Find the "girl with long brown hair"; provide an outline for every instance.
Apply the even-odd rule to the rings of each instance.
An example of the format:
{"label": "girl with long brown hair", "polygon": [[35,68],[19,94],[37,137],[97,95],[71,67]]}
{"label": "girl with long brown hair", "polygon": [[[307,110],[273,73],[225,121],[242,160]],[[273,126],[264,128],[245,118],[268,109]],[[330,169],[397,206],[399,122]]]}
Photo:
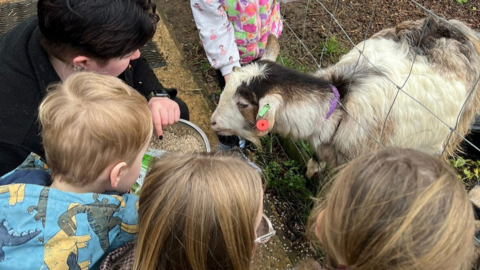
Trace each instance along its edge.
{"label": "girl with long brown hair", "polygon": [[147,174],[140,192],[139,207],[139,232],[137,241],[111,253],[104,262],[101,269],[133,269],[137,270],[164,269],[191,269],[200,270],[215,269],[248,270],[257,243],[267,241],[274,233],[271,223],[263,214],[263,187],[260,175],[243,160],[235,157],[218,155],[165,153],[159,160],[154,162]]}
{"label": "girl with long brown hair", "polygon": [[[311,214],[310,223],[325,257],[324,269],[373,270],[423,270],[427,269],[444,270],[464,270],[471,268],[471,261],[474,248],[474,218],[473,209],[463,185],[448,166],[442,161],[425,153],[406,149],[387,149],[366,155],[354,160],[340,171],[324,199],[320,201]],[[305,264],[300,269],[312,269],[312,264]]]}

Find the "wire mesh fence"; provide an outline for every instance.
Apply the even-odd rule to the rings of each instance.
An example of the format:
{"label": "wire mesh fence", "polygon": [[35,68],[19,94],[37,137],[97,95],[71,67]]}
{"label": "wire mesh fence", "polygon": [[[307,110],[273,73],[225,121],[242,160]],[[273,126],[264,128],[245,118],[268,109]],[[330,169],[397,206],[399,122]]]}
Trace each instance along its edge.
{"label": "wire mesh fence", "polygon": [[[319,69],[324,69],[338,62],[341,56],[352,50],[356,50],[358,54],[357,66],[360,61],[368,61],[375,69],[375,64],[363,54],[365,43],[372,35],[384,29],[394,27],[403,21],[423,19],[430,20],[437,20],[451,25],[447,20],[454,19],[462,21],[476,32],[480,31],[480,20],[479,3],[474,1],[462,5],[454,1],[426,1],[404,0],[395,1],[375,0],[348,1],[336,0],[302,0],[288,3],[282,5],[282,13],[284,20],[284,30],[280,39],[281,49],[278,61],[284,65],[299,70],[312,73]],[[478,142],[459,131],[457,127],[466,103],[473,99],[480,82],[480,75],[476,80],[472,87],[465,90],[469,92],[454,122],[448,122],[405,90],[405,85],[409,82],[417,60],[417,53],[413,53],[410,69],[405,80],[399,82],[392,79],[380,69],[376,70],[397,90],[386,117],[382,122],[382,132],[378,137],[370,133],[367,127],[363,127],[360,119],[355,119],[341,101],[340,105],[347,115],[355,121],[380,147],[384,147],[385,140],[383,131],[394,106],[398,106],[397,101],[398,97],[407,98],[424,109],[424,113],[431,116],[449,130],[449,135],[440,154],[444,155],[445,147],[454,137],[459,137],[463,142],[463,146],[468,146],[475,151],[474,155],[480,153]],[[306,150],[302,142],[294,142],[294,147],[300,152],[308,155],[299,155],[296,160],[304,164],[311,158],[312,151]],[[279,152],[288,152],[283,141],[276,136],[271,136],[267,141],[273,141],[277,143]],[[298,199],[286,199],[286,203],[300,214]],[[298,222],[302,227],[299,231],[306,230],[304,219],[299,218]],[[288,162],[292,160],[293,156],[286,154],[281,157]],[[480,41],[478,36],[468,35],[470,39]],[[328,174],[322,174],[319,178],[327,178]],[[269,163],[264,160],[260,163]],[[363,42],[360,47],[356,45]]]}
{"label": "wire mesh fence", "polygon": [[[356,3],[336,0],[332,1],[308,0],[288,3],[283,6],[284,23],[285,29],[282,38],[287,37],[283,44],[287,48],[283,50],[297,52],[296,57],[289,57],[297,60],[293,67],[301,67],[305,70],[314,70],[334,64],[342,54],[351,48],[359,53],[357,64],[362,60],[370,63],[372,67],[377,68],[363,53],[365,42],[363,42],[363,48],[355,46],[362,41],[366,41],[371,35],[383,29],[392,27],[403,21],[424,18],[428,20],[435,19],[450,24],[447,20],[453,18],[466,22],[472,29],[479,31],[478,19],[471,19],[479,15],[473,2],[470,6],[464,6],[454,1],[417,1],[413,0],[403,1],[355,1]],[[376,69],[383,76],[396,88],[397,92],[386,117],[383,122],[382,134],[378,138],[369,133],[367,128],[363,127],[358,118],[353,120],[378,144],[383,147],[382,137],[386,123],[392,109],[395,105],[399,95],[406,96],[422,107],[427,114],[431,114],[435,119],[450,130],[450,135],[444,145],[443,154],[445,147],[454,136],[460,137],[463,142],[476,151],[480,151],[477,145],[458,131],[457,126],[465,106],[474,97],[475,89],[479,86],[480,76],[476,81],[472,89],[467,89],[470,93],[465,100],[454,124],[448,123],[429,108],[406,91],[405,86],[409,80],[418,55],[414,53],[410,71],[405,81],[400,84],[395,82],[380,70]],[[448,6],[462,9],[461,13],[451,14]],[[353,118],[347,109],[340,103],[345,112]],[[478,36],[468,36],[473,40],[479,40]],[[281,62],[285,63],[281,57]]]}

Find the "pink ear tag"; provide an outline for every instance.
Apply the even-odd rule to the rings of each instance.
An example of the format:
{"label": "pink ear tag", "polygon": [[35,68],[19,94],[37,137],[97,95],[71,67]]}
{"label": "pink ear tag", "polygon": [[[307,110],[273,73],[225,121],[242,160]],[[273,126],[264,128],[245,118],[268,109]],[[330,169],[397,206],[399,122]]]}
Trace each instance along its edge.
{"label": "pink ear tag", "polygon": [[268,121],[264,119],[261,119],[256,122],[256,128],[260,131],[264,131],[268,130],[269,125]]}
{"label": "pink ear tag", "polygon": [[[264,131],[268,130],[269,124],[267,120],[263,119],[259,119],[256,123],[256,128],[260,131]],[[258,114],[259,117],[263,117],[268,110],[270,106],[269,104],[266,104]]]}

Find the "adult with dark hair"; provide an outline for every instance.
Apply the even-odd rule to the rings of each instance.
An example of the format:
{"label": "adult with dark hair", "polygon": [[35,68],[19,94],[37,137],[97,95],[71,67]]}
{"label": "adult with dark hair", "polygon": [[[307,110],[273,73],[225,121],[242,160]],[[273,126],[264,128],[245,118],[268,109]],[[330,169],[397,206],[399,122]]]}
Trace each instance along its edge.
{"label": "adult with dark hair", "polygon": [[186,104],[176,97],[177,91],[173,89],[165,89],[160,83],[144,58],[140,57],[139,48],[147,43],[154,35],[159,17],[155,13],[155,5],[148,0],[39,0],[37,8],[38,18],[31,18],[22,23],[0,38],[0,176],[11,171],[21,164],[32,152],[44,156],[37,118],[38,107],[46,93],[46,87],[53,82],[63,81],[71,74],[85,70],[118,77],[149,99],[149,106],[155,128],[159,137],[163,135],[162,128],[174,123],[180,118],[189,119],[189,113]]}

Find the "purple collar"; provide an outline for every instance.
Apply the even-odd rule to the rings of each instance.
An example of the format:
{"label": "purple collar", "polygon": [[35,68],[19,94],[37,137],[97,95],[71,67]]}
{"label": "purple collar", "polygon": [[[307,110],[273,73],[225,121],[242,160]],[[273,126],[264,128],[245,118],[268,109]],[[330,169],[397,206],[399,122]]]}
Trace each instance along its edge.
{"label": "purple collar", "polygon": [[340,95],[337,89],[334,85],[331,84],[329,85],[334,95],[334,97],[330,102],[330,108],[328,112],[327,111],[326,119],[327,119],[332,115],[336,108],[338,104],[339,98],[340,100]]}

